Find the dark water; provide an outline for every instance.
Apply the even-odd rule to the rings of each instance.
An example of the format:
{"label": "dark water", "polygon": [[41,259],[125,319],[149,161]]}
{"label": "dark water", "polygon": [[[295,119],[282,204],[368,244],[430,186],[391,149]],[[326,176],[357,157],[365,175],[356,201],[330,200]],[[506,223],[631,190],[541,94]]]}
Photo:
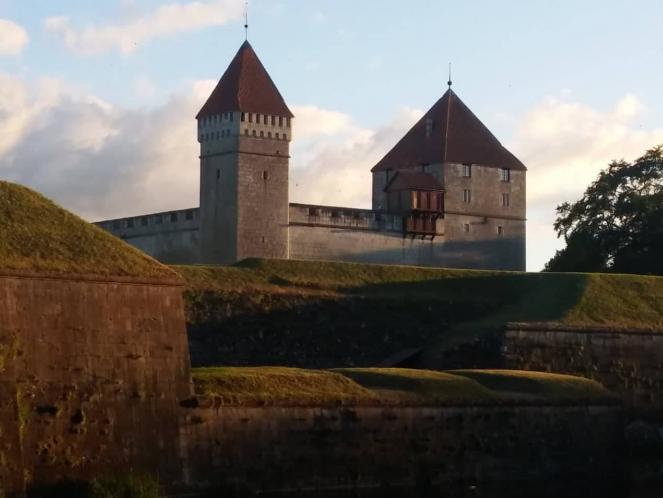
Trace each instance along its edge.
{"label": "dark water", "polygon": [[[581,476],[585,473],[580,471],[578,476],[546,480],[516,480],[505,477],[504,481],[497,483],[456,482],[434,487],[420,487],[416,489],[391,488],[354,490],[341,490],[321,491],[305,490],[253,495],[274,498],[434,498],[663,498],[663,461],[647,461],[636,463],[607,474],[590,478]],[[247,496],[242,493],[231,493],[225,492],[209,494],[208,498],[224,498],[233,496]]]}

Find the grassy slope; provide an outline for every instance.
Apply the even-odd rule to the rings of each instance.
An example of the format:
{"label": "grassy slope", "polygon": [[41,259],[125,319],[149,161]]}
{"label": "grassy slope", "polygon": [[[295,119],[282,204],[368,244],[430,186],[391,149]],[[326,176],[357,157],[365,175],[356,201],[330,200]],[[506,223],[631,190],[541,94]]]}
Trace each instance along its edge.
{"label": "grassy slope", "polygon": [[650,329],[663,329],[663,277],[608,274],[574,274],[528,273],[420,268],[414,267],[319,262],[247,260],[234,267],[175,267],[186,279],[189,288],[218,290],[259,288],[276,292],[323,292],[399,298],[403,296],[442,300],[477,301],[495,306],[495,311],[482,320],[482,325],[512,321],[552,321],[575,325],[604,325]]}
{"label": "grassy slope", "polygon": [[333,371],[270,367],[230,368],[194,369],[193,376],[196,392],[200,396],[215,398],[220,404],[233,405],[266,404],[270,405],[381,404],[447,405],[466,404],[470,405],[528,403],[544,404],[611,403],[616,399],[600,385],[587,379],[563,375],[512,371],[459,371],[443,372],[402,369],[338,369]]}
{"label": "grassy slope", "polygon": [[0,181],[0,268],[4,269],[121,276],[172,277],[176,276],[172,270],[97,227],[86,222],[37,193],[19,185]]}

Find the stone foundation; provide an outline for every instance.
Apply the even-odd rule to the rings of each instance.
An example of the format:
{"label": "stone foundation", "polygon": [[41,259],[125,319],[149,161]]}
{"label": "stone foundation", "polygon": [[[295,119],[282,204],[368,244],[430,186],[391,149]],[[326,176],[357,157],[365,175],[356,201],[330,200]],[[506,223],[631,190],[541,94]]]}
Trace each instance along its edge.
{"label": "stone foundation", "polygon": [[330,408],[266,407],[219,407],[189,409],[179,432],[186,486],[241,492],[283,492],[301,490],[362,489],[384,487],[437,486],[449,482],[478,482],[501,481],[507,476],[512,480],[569,475],[601,475],[610,471],[621,446],[622,425],[621,410],[616,406],[554,406],[424,407],[334,407]]}

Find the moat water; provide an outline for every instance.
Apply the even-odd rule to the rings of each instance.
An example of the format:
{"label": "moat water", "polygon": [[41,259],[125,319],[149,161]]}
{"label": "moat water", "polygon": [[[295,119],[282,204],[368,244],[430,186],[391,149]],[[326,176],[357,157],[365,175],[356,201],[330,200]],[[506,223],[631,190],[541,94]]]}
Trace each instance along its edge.
{"label": "moat water", "polygon": [[[588,479],[583,477],[535,481],[511,479],[506,475],[504,481],[490,484],[462,483],[449,484],[435,488],[421,489],[406,489],[400,488],[322,491],[305,491],[261,494],[252,496],[275,498],[663,498],[663,460],[650,460],[634,464],[601,477]],[[207,495],[203,498],[225,498],[245,496],[247,495],[224,492]]]}

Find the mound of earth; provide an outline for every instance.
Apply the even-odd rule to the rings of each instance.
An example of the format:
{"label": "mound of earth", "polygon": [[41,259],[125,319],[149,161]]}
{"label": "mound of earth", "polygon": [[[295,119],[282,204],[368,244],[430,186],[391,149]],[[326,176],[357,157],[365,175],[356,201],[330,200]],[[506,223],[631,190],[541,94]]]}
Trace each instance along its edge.
{"label": "mound of earth", "polygon": [[0,181],[0,270],[11,270],[44,273],[71,274],[86,274],[104,276],[177,278],[177,274],[167,267],[113,236],[62,208],[38,193],[17,184]]}

